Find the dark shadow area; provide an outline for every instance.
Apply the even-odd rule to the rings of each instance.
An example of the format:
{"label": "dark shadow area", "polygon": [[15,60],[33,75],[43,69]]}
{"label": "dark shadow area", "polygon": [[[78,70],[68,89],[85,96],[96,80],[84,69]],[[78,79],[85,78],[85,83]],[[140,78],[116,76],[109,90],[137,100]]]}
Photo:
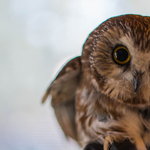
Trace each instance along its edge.
{"label": "dark shadow area", "polygon": [[[114,142],[113,143],[110,147],[109,150],[136,150],[136,149],[135,145],[131,143],[127,138],[126,140],[120,143]],[[91,143],[87,145],[84,149],[85,150],[103,150],[103,145],[102,145],[98,143]],[[149,148],[148,150],[150,150]]]}

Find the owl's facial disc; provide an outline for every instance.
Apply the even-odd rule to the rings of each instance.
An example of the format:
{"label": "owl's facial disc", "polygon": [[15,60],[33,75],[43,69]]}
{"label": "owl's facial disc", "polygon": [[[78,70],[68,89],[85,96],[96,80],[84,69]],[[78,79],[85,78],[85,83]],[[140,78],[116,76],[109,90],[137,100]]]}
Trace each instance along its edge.
{"label": "owl's facial disc", "polygon": [[122,37],[117,39],[112,42],[112,39],[110,42],[110,46],[106,43],[102,41],[99,41],[97,45],[96,49],[93,53],[94,61],[94,66],[96,71],[98,75],[97,80],[99,83],[99,87],[101,91],[112,99],[125,104],[137,106],[150,103],[150,68],[149,70],[150,62],[150,52],[146,53],[143,53],[143,51],[139,50],[138,46],[136,47],[134,46],[134,42],[130,36],[123,35]]}
{"label": "owl's facial disc", "polygon": [[[97,83],[96,88],[103,92],[104,94],[112,99],[112,101],[117,101],[126,104],[137,106],[137,105],[150,104],[150,24],[150,17],[136,16],[128,15],[130,16],[123,16],[110,19],[105,22],[96,29],[90,36],[85,44],[83,53],[87,54],[84,58],[90,59],[90,66],[92,70],[93,76]],[[90,53],[90,57],[86,57],[89,55]]]}

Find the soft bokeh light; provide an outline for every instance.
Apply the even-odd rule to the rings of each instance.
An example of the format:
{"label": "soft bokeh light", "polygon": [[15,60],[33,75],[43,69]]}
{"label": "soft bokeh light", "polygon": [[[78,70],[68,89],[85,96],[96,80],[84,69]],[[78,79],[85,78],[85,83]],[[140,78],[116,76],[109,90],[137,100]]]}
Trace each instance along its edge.
{"label": "soft bokeh light", "polygon": [[47,87],[54,78],[64,63],[70,59],[81,54],[83,44],[89,33],[101,23],[110,17],[127,13],[132,13],[146,15],[150,15],[150,11],[149,7],[150,1],[146,0],[141,1],[137,0],[69,0],[0,0],[0,68],[1,71],[0,76],[0,123],[0,150],[78,150],[81,148],[72,140],[67,141],[61,129],[58,124],[51,106],[50,105],[50,98],[43,106],[41,103],[41,99]]}

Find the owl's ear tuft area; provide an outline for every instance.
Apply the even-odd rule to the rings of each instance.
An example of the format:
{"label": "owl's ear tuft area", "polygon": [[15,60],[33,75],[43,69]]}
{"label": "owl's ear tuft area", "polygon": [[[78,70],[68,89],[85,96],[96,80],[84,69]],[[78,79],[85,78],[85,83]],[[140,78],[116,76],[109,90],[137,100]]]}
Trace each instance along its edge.
{"label": "owl's ear tuft area", "polygon": [[46,92],[43,97],[42,102],[43,103],[44,103],[50,94],[52,97],[52,103],[51,103],[54,108],[55,105],[59,105],[61,103],[69,101],[73,99],[74,99],[76,88],[77,88],[80,75],[81,69],[81,64],[80,57],[76,57],[68,62],[59,73],[55,79],[50,85],[47,89]]}

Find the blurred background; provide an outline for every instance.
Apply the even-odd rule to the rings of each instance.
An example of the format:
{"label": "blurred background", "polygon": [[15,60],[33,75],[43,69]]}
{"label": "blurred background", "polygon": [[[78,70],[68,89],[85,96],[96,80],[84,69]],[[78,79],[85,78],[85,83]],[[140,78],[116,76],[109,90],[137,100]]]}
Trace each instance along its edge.
{"label": "blurred background", "polygon": [[130,13],[146,15],[150,15],[149,0],[71,0],[0,0],[0,150],[80,150],[79,146],[72,140],[67,141],[55,118],[53,110],[50,105],[50,97],[43,106],[41,103],[41,99],[46,89],[64,63],[70,59],[81,54],[82,46],[88,35],[91,31],[108,18],[113,16]]}

